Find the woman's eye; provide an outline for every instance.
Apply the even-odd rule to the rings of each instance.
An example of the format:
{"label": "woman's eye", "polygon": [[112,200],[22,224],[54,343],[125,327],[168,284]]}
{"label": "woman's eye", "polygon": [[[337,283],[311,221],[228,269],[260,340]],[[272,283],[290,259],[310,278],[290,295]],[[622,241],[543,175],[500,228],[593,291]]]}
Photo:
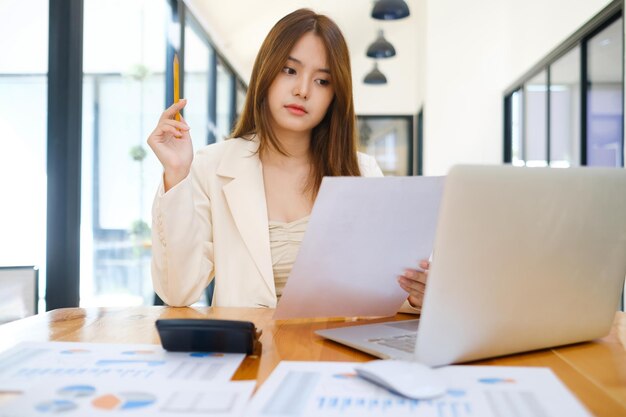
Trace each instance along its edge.
{"label": "woman's eye", "polygon": [[319,79],[317,80],[316,80],[318,84],[322,86],[326,86],[330,84],[330,81],[328,80],[323,79]]}
{"label": "woman's eye", "polygon": [[292,68],[288,67],[284,67],[282,70],[283,72],[287,74],[293,75],[297,72]]}

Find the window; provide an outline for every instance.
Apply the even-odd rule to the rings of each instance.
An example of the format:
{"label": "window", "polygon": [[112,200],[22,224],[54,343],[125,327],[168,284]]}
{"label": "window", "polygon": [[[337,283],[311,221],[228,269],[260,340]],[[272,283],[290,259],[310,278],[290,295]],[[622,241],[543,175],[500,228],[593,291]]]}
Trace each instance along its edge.
{"label": "window", "polygon": [[[163,1],[153,2],[119,0],[104,2],[97,0],[84,0],[83,123],[81,233],[81,306],[139,305],[152,302],[153,293],[150,275],[150,246],[151,202],[161,177],[161,166],[152,152],[147,148],[146,139],[164,108],[165,86],[165,55],[167,3]],[[118,29],[111,32],[112,21]]]}
{"label": "window", "polygon": [[234,85],[235,79],[234,75],[221,59],[218,59],[217,66],[217,93],[216,97],[217,101],[216,105],[217,113],[217,142],[221,142],[225,138],[229,137],[235,116],[233,111],[234,107]]}
{"label": "window", "polygon": [[511,156],[513,165],[520,166],[524,166],[523,141],[523,120],[524,94],[522,88],[512,93],[511,98],[511,140],[512,144],[511,149],[512,154]]}
{"label": "window", "polygon": [[412,175],[413,150],[413,125],[411,116],[357,116],[357,126],[360,140],[359,151],[374,156],[384,175]]}
{"label": "window", "polygon": [[580,88],[580,63],[581,57],[580,46],[576,46],[552,64],[550,71],[551,80],[550,87],[550,165],[554,167],[565,167],[580,165],[580,113],[581,109]]}
{"label": "window", "polygon": [[[46,205],[47,187],[46,178],[48,38],[48,0],[31,0],[27,8],[20,0],[3,0],[0,18],[0,38],[4,40],[0,45],[0,98],[0,129],[3,138],[0,142],[0,185],[3,202],[0,207],[0,266],[34,265],[39,268],[40,282],[39,294],[45,295],[46,237]],[[45,310],[43,300],[40,300],[40,312]]]}
{"label": "window", "polygon": [[[183,1],[107,0],[85,0],[67,7],[49,8],[48,0],[31,0],[27,6],[16,0],[3,0],[0,18],[0,37],[11,40],[0,45],[0,56],[13,58],[0,60],[0,125],[4,139],[0,146],[0,186],[7,203],[0,206],[0,267],[31,265],[39,270],[39,295],[46,296],[46,280],[52,279],[60,284],[52,287],[50,308],[79,302],[75,284],[78,279],[74,261],[80,252],[80,306],[101,306],[152,304],[154,299],[150,275],[151,203],[162,174],[162,167],[145,143],[166,104],[166,87],[168,40],[180,27],[175,20],[187,12]],[[193,126],[194,147],[203,146],[216,129],[209,130],[209,122],[215,123],[216,106],[219,110],[221,133],[226,136],[230,131],[235,113],[235,84],[245,85],[234,73],[226,60],[220,58],[222,96],[216,101],[216,53],[206,35],[192,19],[184,19],[186,45],[176,45],[188,51],[182,77],[190,103],[186,115]],[[76,82],[82,82],[82,133],[77,132],[76,118],[72,118],[73,128],[55,130],[64,145],[80,145],[80,157],[47,149],[48,121],[61,120],[48,115],[65,109],[48,108],[48,87],[60,89],[64,82],[49,85],[48,78],[55,75],[61,80],[77,72],[77,62],[58,53],[50,57],[55,73],[48,75],[48,30],[60,27],[78,28],[82,16],[83,22],[79,29],[52,38],[52,45],[65,44],[68,35],[67,56],[82,57],[83,77],[70,77]],[[68,214],[58,224],[69,244],[46,260],[46,232],[58,223],[46,224],[47,212]],[[51,98],[69,105],[78,100],[71,90],[67,95],[56,94]],[[81,205],[79,214],[74,204],[79,195],[75,172],[80,161]],[[52,190],[63,186],[63,195],[47,202],[48,180]],[[56,268],[55,273],[46,274],[46,262]],[[75,248],[80,218],[80,249]],[[47,163],[52,163],[53,176],[47,177]],[[82,35],[83,52],[73,48],[80,43]],[[45,312],[45,302],[40,298],[39,309]],[[67,172],[55,166],[70,167]],[[71,15],[72,25],[66,22]]]}
{"label": "window", "polygon": [[188,102],[184,112],[185,118],[192,129],[191,133],[194,150],[198,150],[209,142],[209,126],[208,122],[209,112],[208,108],[209,104],[211,71],[213,70],[210,65],[212,52],[210,47],[193,20],[187,15],[186,19],[185,36],[184,95]]}
{"label": "window", "polygon": [[247,92],[246,86],[241,82],[237,82],[236,85],[236,107],[237,111],[236,114],[236,118],[237,120],[240,116],[243,110],[245,103]]}
{"label": "window", "polygon": [[515,165],[565,167],[583,165],[617,167],[624,167],[623,98],[623,42],[624,36],[621,2],[613,2],[586,26],[576,33],[577,38],[568,40],[505,92],[505,152],[504,161]]}
{"label": "window", "polygon": [[524,153],[527,166],[545,166],[547,162],[547,115],[546,111],[547,107],[547,75],[546,71],[542,71],[527,82],[524,86],[524,107],[525,121],[523,130],[524,134]]}
{"label": "window", "polygon": [[623,166],[623,76],[622,72],[623,54],[623,19],[620,18],[591,38],[588,43],[587,56],[588,79],[587,102],[587,165],[617,167]]}

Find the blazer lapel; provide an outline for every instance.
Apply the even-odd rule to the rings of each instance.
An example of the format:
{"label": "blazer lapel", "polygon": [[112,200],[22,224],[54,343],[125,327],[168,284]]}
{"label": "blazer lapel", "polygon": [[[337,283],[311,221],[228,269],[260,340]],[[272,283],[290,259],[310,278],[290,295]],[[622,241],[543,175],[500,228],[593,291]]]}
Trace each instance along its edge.
{"label": "blazer lapel", "polygon": [[217,175],[233,179],[223,187],[225,198],[235,223],[248,250],[267,286],[271,293],[275,296],[275,289],[269,241],[269,228],[261,162],[256,152],[259,145],[257,140],[229,139],[238,143],[232,145],[224,155],[217,170]]}

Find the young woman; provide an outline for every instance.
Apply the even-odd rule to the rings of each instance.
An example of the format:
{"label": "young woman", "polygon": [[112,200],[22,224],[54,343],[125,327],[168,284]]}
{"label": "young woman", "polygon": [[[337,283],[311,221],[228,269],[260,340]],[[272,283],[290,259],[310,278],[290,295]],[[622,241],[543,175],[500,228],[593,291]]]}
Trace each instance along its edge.
{"label": "young woman", "polygon": [[[349,52],[343,36],[336,24],[327,17],[302,8],[284,17],[271,29],[256,58],[242,115],[229,140],[203,148],[193,156],[189,127],[184,120],[176,121],[174,116],[186,106],[185,100],[175,103],[163,113],[148,142],[164,167],[163,180],[153,204],[153,246],[152,275],[155,291],[170,306],[187,306],[197,301],[208,284],[215,277],[214,306],[275,307],[295,259],[317,193],[324,176],[383,176],[373,158],[356,152],[357,148]],[[413,306],[420,307],[427,274],[409,268],[398,280]]]}

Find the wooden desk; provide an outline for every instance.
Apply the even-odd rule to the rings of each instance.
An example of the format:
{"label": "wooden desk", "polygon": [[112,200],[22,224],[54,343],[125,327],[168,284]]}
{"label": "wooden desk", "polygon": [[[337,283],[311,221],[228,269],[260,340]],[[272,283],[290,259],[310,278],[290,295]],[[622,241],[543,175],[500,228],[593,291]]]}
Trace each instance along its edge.
{"label": "wooden desk", "polygon": [[[5,349],[20,341],[71,341],[117,343],[160,343],[154,324],[158,318],[202,318],[206,317],[253,321],[258,328],[263,329],[261,356],[247,357],[233,379],[257,379],[260,384],[264,382],[280,360],[335,361],[366,361],[374,358],[371,356],[314,335],[313,330],[356,324],[362,320],[304,320],[272,321],[273,310],[241,308],[192,308],[138,307],[118,309],[60,309],[0,326],[0,349]],[[541,366],[550,367],[587,407],[594,415],[607,417],[626,416],[626,313],[617,313],[611,334],[597,341],[477,362],[476,364],[513,366]],[[394,319],[399,320],[415,318],[409,315],[399,314]]]}

